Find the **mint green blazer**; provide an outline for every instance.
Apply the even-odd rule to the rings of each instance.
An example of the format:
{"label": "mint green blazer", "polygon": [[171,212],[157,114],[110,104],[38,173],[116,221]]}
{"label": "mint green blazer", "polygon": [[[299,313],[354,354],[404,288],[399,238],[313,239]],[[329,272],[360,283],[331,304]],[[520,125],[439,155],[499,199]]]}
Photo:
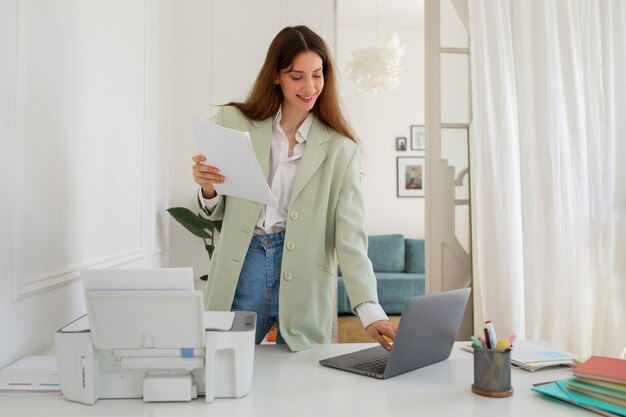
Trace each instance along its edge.
{"label": "mint green blazer", "polygon": [[[291,350],[298,351],[312,347],[316,343],[329,343],[332,331],[336,268],[335,259],[339,260],[352,309],[364,301],[378,302],[375,276],[367,252],[367,237],[364,227],[364,207],[359,180],[359,146],[349,139],[337,133],[316,118],[311,127],[290,197],[283,252],[279,300],[279,316],[280,332]],[[222,227],[210,265],[205,300],[207,310],[230,310],[239,276],[262,204],[231,196],[221,196],[218,204],[209,215],[210,220],[223,220]],[[249,120],[235,107],[222,107],[216,117],[216,124],[243,131],[249,131],[254,151],[264,174],[268,175],[270,147],[272,136],[272,118],[259,122]]]}

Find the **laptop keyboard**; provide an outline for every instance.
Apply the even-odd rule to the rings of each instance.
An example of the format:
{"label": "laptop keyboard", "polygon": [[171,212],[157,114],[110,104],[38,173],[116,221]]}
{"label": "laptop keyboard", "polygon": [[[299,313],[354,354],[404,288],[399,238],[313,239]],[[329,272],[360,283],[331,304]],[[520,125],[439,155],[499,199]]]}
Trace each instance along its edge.
{"label": "laptop keyboard", "polygon": [[388,357],[378,359],[370,360],[352,365],[352,367],[361,370],[374,373],[380,373],[380,374],[384,373],[388,361]]}

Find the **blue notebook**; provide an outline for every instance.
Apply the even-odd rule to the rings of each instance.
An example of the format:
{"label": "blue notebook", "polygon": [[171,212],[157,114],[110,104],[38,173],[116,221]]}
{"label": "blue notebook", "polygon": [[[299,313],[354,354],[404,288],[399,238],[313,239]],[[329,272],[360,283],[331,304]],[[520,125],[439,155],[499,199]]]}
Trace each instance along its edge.
{"label": "blue notebook", "polygon": [[626,416],[626,408],[571,391],[566,388],[567,382],[576,378],[569,378],[562,380],[532,387],[532,390],[576,405],[585,408],[598,412],[602,410],[608,411],[608,412]]}

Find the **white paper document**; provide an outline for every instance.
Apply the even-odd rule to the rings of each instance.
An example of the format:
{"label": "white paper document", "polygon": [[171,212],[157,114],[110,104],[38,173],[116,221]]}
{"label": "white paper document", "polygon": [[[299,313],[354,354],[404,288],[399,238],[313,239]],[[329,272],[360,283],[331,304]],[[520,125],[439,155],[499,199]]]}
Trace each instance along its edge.
{"label": "white paper document", "polygon": [[514,345],[511,355],[512,364],[518,367],[531,371],[550,366],[563,365],[570,365],[575,356],[571,353],[556,347],[544,341],[517,341]]}
{"label": "white paper document", "polygon": [[60,388],[55,356],[27,356],[16,362],[4,369],[0,370],[0,395],[31,394],[60,394]]}
{"label": "white paper document", "polygon": [[[533,371],[547,367],[565,365],[570,365],[575,356],[571,353],[540,340],[536,341],[517,340],[512,347],[511,356],[511,362],[513,366],[529,371]],[[469,352],[473,352],[473,344],[469,344],[460,348]]]}
{"label": "white paper document", "polygon": [[191,121],[199,153],[206,157],[205,165],[213,166],[219,168],[219,173],[225,177],[224,184],[214,184],[215,190],[220,194],[234,196],[276,207],[277,204],[255,156],[250,139],[249,133],[223,127],[197,117],[192,117]]}

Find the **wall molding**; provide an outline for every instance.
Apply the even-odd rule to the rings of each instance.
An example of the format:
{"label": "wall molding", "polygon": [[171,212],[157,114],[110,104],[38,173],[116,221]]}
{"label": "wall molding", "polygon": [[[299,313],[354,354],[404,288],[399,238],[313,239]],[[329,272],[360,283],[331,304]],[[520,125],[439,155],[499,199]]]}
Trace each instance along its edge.
{"label": "wall molding", "polygon": [[21,279],[16,280],[17,295],[14,294],[13,302],[21,298],[50,290],[70,283],[76,280],[80,277],[80,271],[84,269],[95,268],[106,268],[120,265],[143,258],[145,255],[144,249],[135,249],[128,251],[114,254],[104,257],[68,267],[59,271],[52,271],[29,279],[28,282],[22,282],[23,274],[15,275]]}
{"label": "wall molding", "polygon": [[28,18],[23,1],[17,1],[17,37],[16,56],[14,137],[12,138],[14,175],[12,184],[13,238],[14,249],[12,298],[14,302],[22,298],[66,285],[78,279],[80,275],[80,270],[88,268],[105,268],[117,266],[144,258],[149,254],[162,249],[162,244],[155,241],[157,237],[154,221],[155,206],[154,161],[155,144],[153,138],[157,129],[156,101],[158,84],[154,67],[156,52],[157,8],[159,2],[143,1],[145,28],[143,41],[144,45],[143,75],[144,85],[143,116],[141,145],[142,159],[142,177],[140,182],[141,196],[141,208],[138,218],[140,225],[137,247],[71,265],[33,277],[26,277],[24,273],[25,252],[24,243],[24,171],[26,167],[24,151],[26,114],[26,87],[27,83],[26,60],[29,44],[27,37],[28,31]]}
{"label": "wall molding", "polygon": [[26,19],[22,1],[17,1],[17,8],[16,64],[15,87],[15,112],[13,146],[13,170],[14,174],[13,181],[13,232],[14,244],[13,291],[13,301],[17,300],[22,294],[23,258],[23,241],[22,237],[23,211],[23,150],[25,117],[25,60],[27,44],[25,27]]}

